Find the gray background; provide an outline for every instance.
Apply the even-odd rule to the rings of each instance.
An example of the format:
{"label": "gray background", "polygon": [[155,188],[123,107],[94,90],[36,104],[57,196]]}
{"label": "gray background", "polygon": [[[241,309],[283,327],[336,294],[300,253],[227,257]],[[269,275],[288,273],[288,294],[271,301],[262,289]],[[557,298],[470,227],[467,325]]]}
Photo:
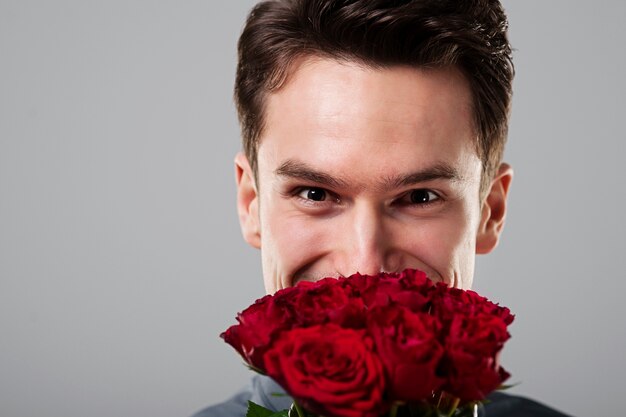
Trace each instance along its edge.
{"label": "gray background", "polygon": [[[235,353],[216,336],[234,321],[234,314],[263,293],[258,253],[243,244],[236,219],[232,159],[239,147],[239,134],[231,98],[236,39],[252,1],[0,1],[0,416],[185,416],[232,393],[250,376]],[[518,73],[507,158],[516,168],[507,229],[496,254],[479,258],[476,289],[511,307],[518,314],[503,360],[518,386],[511,391],[534,397],[575,415],[610,415],[623,407],[626,328],[624,323],[625,263],[624,132],[626,3],[617,1],[593,2],[506,0]]]}

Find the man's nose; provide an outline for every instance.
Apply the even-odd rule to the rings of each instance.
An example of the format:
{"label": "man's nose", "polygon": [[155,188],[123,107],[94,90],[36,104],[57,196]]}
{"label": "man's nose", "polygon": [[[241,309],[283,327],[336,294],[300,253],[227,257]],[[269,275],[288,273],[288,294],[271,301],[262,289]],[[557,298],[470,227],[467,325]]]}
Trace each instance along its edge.
{"label": "man's nose", "polygon": [[356,272],[372,275],[382,272],[396,272],[400,267],[401,259],[394,247],[393,237],[390,229],[389,220],[385,218],[384,213],[375,207],[362,205],[364,206],[354,208],[350,221],[350,225],[344,229],[346,232],[341,240],[343,244],[338,261],[337,270],[342,276],[348,276]]}

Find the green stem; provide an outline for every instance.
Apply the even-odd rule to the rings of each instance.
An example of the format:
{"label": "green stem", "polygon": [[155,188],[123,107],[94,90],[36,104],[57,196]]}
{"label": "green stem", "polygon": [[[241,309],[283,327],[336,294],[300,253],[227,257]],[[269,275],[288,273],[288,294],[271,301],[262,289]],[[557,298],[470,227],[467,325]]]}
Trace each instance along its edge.
{"label": "green stem", "polygon": [[399,405],[398,403],[394,403],[391,408],[390,412],[389,417],[397,417],[398,409],[399,409]]}
{"label": "green stem", "polygon": [[294,406],[297,412],[299,417],[306,417],[306,415],[304,411],[299,405],[298,403],[294,401]]}
{"label": "green stem", "polygon": [[436,404],[437,409],[440,409],[441,404],[443,397],[443,392],[444,391],[440,392],[438,400],[437,405]]}
{"label": "green stem", "polygon": [[454,413],[458,406],[460,402],[460,400],[459,398],[455,398],[453,401],[450,411],[448,414],[448,417],[451,417]]}

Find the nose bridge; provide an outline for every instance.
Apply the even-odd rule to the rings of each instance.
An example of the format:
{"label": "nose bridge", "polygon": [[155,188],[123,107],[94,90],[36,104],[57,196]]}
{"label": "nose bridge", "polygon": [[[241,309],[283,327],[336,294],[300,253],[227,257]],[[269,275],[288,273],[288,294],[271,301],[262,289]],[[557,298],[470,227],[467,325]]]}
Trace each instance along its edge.
{"label": "nose bridge", "polygon": [[389,237],[386,229],[384,212],[373,204],[363,204],[354,208],[352,227],[352,238],[350,244],[347,245],[345,262],[343,268],[347,271],[340,271],[343,275],[358,272],[365,274],[376,274],[383,271],[387,271],[390,266],[387,261],[389,246]]}

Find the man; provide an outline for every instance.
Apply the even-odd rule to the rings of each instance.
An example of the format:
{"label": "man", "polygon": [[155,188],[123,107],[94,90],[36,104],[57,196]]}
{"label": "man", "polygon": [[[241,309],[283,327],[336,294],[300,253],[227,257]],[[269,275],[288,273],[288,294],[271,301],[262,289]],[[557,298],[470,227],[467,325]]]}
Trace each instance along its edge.
{"label": "man", "polygon": [[[239,60],[235,92],[245,151],[235,157],[239,217],[244,238],[252,246],[261,249],[263,274],[267,293],[296,284],[299,280],[316,280],[326,276],[347,276],[356,272],[371,274],[414,268],[425,271],[431,279],[462,288],[471,288],[476,254],[487,254],[495,248],[504,224],[507,198],[513,169],[501,161],[507,130],[513,74],[505,13],[497,0],[277,0],[261,2],[252,10],[239,42]],[[228,401],[200,412],[197,417],[244,416],[248,399],[274,409],[288,408],[290,398],[270,396],[281,389],[267,378],[255,377],[251,385]],[[495,393],[480,414],[490,416],[557,416],[561,414],[529,400]]]}

